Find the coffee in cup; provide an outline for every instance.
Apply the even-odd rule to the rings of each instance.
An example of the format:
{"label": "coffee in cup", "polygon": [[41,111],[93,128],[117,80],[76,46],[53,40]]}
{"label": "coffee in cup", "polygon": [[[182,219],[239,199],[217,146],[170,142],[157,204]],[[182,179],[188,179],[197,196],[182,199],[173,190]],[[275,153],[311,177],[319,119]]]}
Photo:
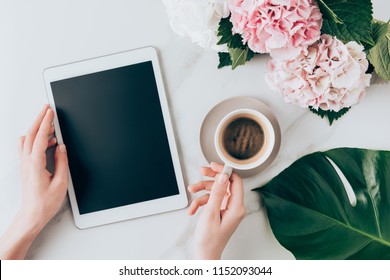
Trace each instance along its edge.
{"label": "coffee in cup", "polygon": [[256,110],[248,109],[239,109],[228,114],[220,121],[215,134],[215,145],[218,155],[225,163],[225,167],[228,166],[235,169],[246,170],[255,168],[262,164],[271,155],[275,141],[275,134],[272,125],[266,116]]}

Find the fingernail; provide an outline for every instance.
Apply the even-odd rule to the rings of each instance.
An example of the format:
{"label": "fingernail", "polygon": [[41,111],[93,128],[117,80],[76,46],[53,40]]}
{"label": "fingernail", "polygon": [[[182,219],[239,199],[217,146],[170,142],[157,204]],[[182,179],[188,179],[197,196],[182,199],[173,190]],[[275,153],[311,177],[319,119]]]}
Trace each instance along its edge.
{"label": "fingernail", "polygon": [[60,144],[59,147],[60,152],[66,153],[64,152],[66,152],[66,148],[64,144]]}
{"label": "fingernail", "polygon": [[216,182],[220,184],[224,184],[228,181],[228,177],[227,174],[223,173],[220,173],[222,174],[217,175],[216,181],[218,181]]}

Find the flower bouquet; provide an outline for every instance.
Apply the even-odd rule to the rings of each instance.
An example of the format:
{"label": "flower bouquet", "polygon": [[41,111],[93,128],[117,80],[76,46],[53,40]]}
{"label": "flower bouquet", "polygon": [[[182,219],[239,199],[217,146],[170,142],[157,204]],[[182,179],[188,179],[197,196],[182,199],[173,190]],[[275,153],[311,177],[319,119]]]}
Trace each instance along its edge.
{"label": "flower bouquet", "polygon": [[370,84],[371,75],[374,71],[381,79],[390,80],[390,24],[373,19],[371,0],[208,0],[163,0],[166,6],[171,26],[178,34],[188,37],[195,43],[202,47],[218,51],[219,59],[218,69],[228,65],[234,69],[250,60],[256,55],[268,53],[271,57],[267,68],[266,81],[270,88],[281,93],[285,101],[308,109],[322,117],[326,116],[331,124],[349,110],[351,106],[356,104],[365,96],[365,90]]}

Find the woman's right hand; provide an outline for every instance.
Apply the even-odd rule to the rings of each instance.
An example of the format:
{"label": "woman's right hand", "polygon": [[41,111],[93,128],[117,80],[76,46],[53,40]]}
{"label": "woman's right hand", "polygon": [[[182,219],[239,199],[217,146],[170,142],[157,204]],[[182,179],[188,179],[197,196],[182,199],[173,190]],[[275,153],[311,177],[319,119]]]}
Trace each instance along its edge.
{"label": "woman's right hand", "polygon": [[[194,215],[201,206],[205,206],[199,218],[195,233],[196,250],[195,255],[195,259],[220,259],[223,251],[229,240],[246,214],[246,210],[244,204],[244,200],[243,183],[241,177],[237,174],[233,172],[230,178],[223,172],[223,165],[211,162],[210,167],[203,167],[201,170],[202,175],[215,178],[215,180],[204,180],[194,185],[190,185],[188,188],[191,193],[196,193],[205,190],[211,192],[193,200],[189,208],[189,215]],[[230,183],[230,194],[225,209],[221,210],[221,207],[227,194]]]}

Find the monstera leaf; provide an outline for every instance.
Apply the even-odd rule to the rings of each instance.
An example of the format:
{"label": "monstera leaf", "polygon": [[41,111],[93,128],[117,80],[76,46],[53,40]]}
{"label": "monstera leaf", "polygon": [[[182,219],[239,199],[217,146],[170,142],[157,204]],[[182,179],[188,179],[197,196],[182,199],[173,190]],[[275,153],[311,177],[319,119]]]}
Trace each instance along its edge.
{"label": "monstera leaf", "polygon": [[298,160],[263,187],[256,189],[263,197],[272,230],[280,243],[294,254],[297,259],[390,259],[390,152],[348,148],[340,148],[332,150],[310,154]]}

